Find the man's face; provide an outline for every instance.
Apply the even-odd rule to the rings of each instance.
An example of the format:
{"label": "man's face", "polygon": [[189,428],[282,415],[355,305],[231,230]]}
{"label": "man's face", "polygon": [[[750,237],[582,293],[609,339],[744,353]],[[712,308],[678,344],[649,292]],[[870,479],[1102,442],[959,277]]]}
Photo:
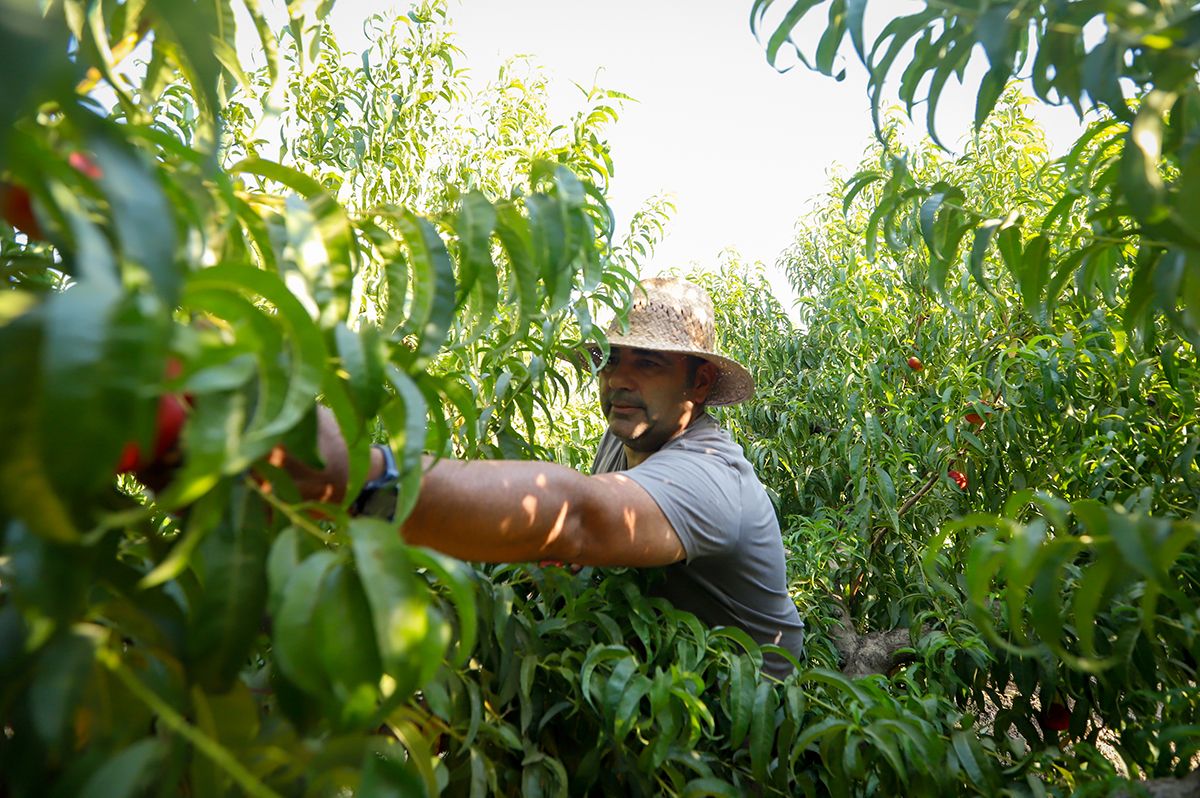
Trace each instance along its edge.
{"label": "man's face", "polygon": [[657,450],[686,427],[695,416],[697,404],[706,398],[715,377],[715,367],[705,364],[699,367],[693,381],[687,355],[613,346],[608,361],[600,371],[599,378],[601,408],[614,435],[635,451],[649,453]]}

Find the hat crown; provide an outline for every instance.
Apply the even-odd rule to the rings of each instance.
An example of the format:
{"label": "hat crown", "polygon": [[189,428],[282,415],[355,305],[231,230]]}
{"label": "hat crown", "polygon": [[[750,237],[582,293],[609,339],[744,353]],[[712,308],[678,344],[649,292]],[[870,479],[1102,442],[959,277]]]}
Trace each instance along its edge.
{"label": "hat crown", "polygon": [[[707,292],[695,284],[682,280],[666,278],[652,278],[643,281],[641,290],[637,291],[628,314],[628,337],[652,339],[671,349],[713,351],[715,344],[715,316],[713,304]],[[613,333],[618,331],[614,324]]]}

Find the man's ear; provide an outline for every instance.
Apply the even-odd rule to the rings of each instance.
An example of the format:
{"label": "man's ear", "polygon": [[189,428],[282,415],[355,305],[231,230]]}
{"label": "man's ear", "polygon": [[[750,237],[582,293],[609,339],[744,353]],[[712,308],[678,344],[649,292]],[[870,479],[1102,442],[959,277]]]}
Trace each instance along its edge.
{"label": "man's ear", "polygon": [[708,361],[705,361],[697,368],[692,386],[693,400],[701,404],[706,403],[709,395],[716,384],[719,373],[716,365]]}

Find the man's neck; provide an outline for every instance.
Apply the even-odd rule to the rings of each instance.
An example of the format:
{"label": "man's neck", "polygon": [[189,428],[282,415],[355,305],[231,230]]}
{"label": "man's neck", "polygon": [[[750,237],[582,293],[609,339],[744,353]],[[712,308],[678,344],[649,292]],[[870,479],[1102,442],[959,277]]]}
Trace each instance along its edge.
{"label": "man's neck", "polygon": [[632,468],[638,465],[645,460],[648,456],[655,452],[646,452],[634,450],[627,445],[623,445],[626,458],[626,464],[627,468]]}

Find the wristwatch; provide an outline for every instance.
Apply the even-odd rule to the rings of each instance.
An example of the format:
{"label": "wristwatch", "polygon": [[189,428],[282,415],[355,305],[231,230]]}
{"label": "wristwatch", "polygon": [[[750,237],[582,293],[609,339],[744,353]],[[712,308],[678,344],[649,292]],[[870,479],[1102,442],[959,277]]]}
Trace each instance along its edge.
{"label": "wristwatch", "polygon": [[384,463],[384,472],[366,483],[350,507],[351,513],[357,516],[364,516],[394,520],[400,474],[391,447],[384,444],[374,444],[372,448],[381,452]]}

